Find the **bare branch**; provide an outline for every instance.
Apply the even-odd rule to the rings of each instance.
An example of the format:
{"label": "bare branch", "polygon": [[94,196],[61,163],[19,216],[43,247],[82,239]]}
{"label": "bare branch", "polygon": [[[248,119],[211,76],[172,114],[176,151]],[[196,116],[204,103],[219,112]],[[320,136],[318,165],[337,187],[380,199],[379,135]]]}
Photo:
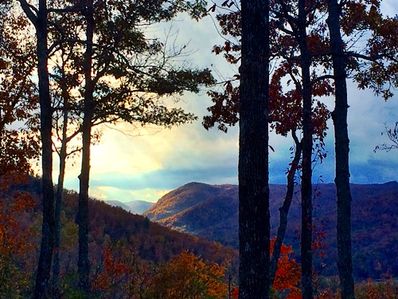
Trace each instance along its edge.
{"label": "bare branch", "polygon": [[31,5],[25,0],[18,0],[23,10],[28,18],[35,27],[37,26],[37,18],[38,20],[37,14],[38,12],[36,8]]}

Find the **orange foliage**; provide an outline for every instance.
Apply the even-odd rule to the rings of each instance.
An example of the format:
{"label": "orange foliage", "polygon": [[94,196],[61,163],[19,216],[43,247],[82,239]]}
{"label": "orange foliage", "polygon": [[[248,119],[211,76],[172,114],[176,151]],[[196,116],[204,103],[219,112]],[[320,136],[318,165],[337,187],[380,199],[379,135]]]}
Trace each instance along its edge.
{"label": "orange foliage", "polygon": [[23,214],[34,208],[36,204],[31,195],[25,192],[17,192],[12,195],[8,195],[2,194],[2,197],[0,201],[0,255],[5,256],[21,256],[33,249],[33,244],[28,241],[33,239],[31,237],[32,233],[31,228],[21,223],[23,218]]}
{"label": "orange foliage", "polygon": [[[279,259],[277,269],[273,286],[274,290],[281,292],[287,292],[288,294],[286,298],[292,299],[301,298],[301,291],[299,287],[301,276],[300,266],[295,260],[290,257],[293,252],[292,247],[282,244],[281,250],[281,254]],[[274,247],[275,238],[271,242],[271,255]]]}
{"label": "orange foliage", "polygon": [[103,254],[104,261],[103,262],[103,271],[98,275],[93,284],[93,288],[96,290],[103,291],[110,289],[114,285],[118,283],[123,277],[129,273],[129,268],[124,264],[120,262],[116,261],[112,255],[110,248],[106,247]]}
{"label": "orange foliage", "polygon": [[[300,266],[295,260],[291,258],[293,252],[292,247],[282,244],[280,257],[278,261],[277,269],[273,286],[274,291],[278,293],[284,293],[284,298],[291,299],[298,299],[302,298],[301,291],[299,287],[301,278],[301,273]],[[238,299],[239,289],[235,287],[232,291],[232,299]],[[273,250],[275,242],[275,239],[272,239],[270,246],[270,254],[272,255]]]}
{"label": "orange foliage", "polygon": [[227,291],[227,287],[224,282],[225,268],[215,263],[206,263],[200,258],[188,252],[183,252],[164,265],[159,272],[154,278],[153,285],[154,294],[152,295],[156,298],[170,299],[179,298],[225,298]]}

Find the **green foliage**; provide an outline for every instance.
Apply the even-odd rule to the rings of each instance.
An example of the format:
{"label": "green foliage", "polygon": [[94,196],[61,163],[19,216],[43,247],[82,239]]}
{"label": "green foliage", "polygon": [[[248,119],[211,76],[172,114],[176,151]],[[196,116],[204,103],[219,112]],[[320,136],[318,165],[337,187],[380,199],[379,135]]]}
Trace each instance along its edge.
{"label": "green foliage", "polygon": [[64,296],[64,298],[73,299],[85,299],[87,298],[83,292],[77,287],[78,277],[77,273],[68,273],[62,277],[62,292]]}
{"label": "green foliage", "polygon": [[30,286],[31,282],[31,278],[24,270],[19,267],[17,263],[12,256],[7,256],[0,253],[0,298],[6,298],[10,299],[23,298],[23,295]]}
{"label": "green foliage", "polygon": [[381,298],[390,299],[398,299],[398,283],[392,279],[389,279],[384,281],[378,282],[370,280],[360,283],[356,285],[355,290],[356,298],[361,299],[377,299]]}
{"label": "green foliage", "polygon": [[[208,69],[195,69],[181,65],[177,60],[184,52],[186,46],[172,47],[159,39],[147,36],[148,30],[153,24],[170,20],[179,13],[186,12],[197,17],[204,13],[206,2],[201,0],[189,1],[176,0],[172,1],[158,0],[150,0],[135,2],[129,2],[124,0],[96,1],[94,8],[95,29],[92,61],[93,67],[94,99],[92,125],[122,121],[144,125],[151,124],[168,127],[193,121],[197,118],[192,114],[164,103],[164,96],[181,95],[185,92],[199,93],[199,87],[214,84],[214,79]],[[84,99],[83,60],[84,44],[79,40],[85,29],[81,24],[82,18],[79,14],[53,14],[50,35],[54,48],[53,55],[57,63],[52,71],[54,99],[58,106],[59,111],[63,111],[62,98],[68,97],[68,105],[71,121],[81,119],[83,112]],[[61,8],[69,2],[59,1],[54,5]]]}

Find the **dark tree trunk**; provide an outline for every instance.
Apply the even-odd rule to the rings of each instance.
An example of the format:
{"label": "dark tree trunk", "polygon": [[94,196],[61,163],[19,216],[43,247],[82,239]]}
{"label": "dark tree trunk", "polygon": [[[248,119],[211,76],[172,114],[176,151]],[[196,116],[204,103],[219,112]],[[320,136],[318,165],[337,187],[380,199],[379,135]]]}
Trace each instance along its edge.
{"label": "dark tree trunk", "polygon": [[52,274],[53,274],[52,279],[53,284],[52,286],[54,291],[53,293],[54,297],[59,298],[59,287],[60,265],[60,259],[61,221],[61,213],[63,201],[63,192],[65,172],[66,160],[66,141],[62,141],[60,153],[60,158],[59,173],[56,193],[55,200],[55,227],[54,250],[54,258]]}
{"label": "dark tree trunk", "polygon": [[239,251],[240,258],[239,277],[239,299],[258,299],[269,298],[269,268],[270,260],[269,253],[270,241],[269,189],[268,150],[268,121],[269,79],[269,0],[244,0],[241,4],[242,26],[242,58],[240,70],[241,75],[240,96],[240,124],[239,151]]}
{"label": "dark tree trunk", "polygon": [[335,146],[336,176],[335,181],[337,192],[337,238],[338,260],[338,267],[342,297],[344,299],[351,299],[355,297],[354,292],[354,282],[352,272],[351,231],[351,202],[352,200],[350,188],[349,157],[349,141],[347,124],[348,102],[347,98],[346,71],[346,58],[344,54],[344,45],[340,30],[340,9],[337,0],[328,0],[328,4],[329,16],[327,22],[329,27],[331,42],[331,48],[333,64],[335,84],[335,109],[332,115],[334,125],[335,137]]}
{"label": "dark tree trunk", "polygon": [[63,78],[62,86],[63,108],[63,122],[61,146],[59,153],[59,173],[55,201],[55,227],[54,250],[54,258],[52,275],[53,289],[53,296],[59,299],[60,295],[59,293],[60,289],[59,285],[60,267],[60,252],[61,230],[61,214],[63,202],[63,195],[65,172],[66,165],[67,151],[68,135],[67,137],[69,115],[68,98],[68,94],[66,84],[66,78]]}
{"label": "dark tree trunk", "polygon": [[302,168],[301,199],[302,197],[302,216],[301,239],[301,255],[302,280],[303,299],[313,298],[312,275],[312,148],[313,142],[312,137],[313,133],[312,118],[312,91],[310,71],[311,59],[307,44],[306,23],[306,17],[305,0],[299,0],[298,33],[298,40],[300,51],[302,75],[303,118],[303,134],[302,149],[303,153]]}
{"label": "dark tree trunk", "polygon": [[93,111],[93,95],[94,89],[92,77],[93,36],[95,27],[93,13],[93,4],[92,0],[89,0],[84,10],[84,14],[86,19],[86,50],[84,56],[84,69],[85,81],[84,104],[84,114],[82,132],[82,153],[81,172],[79,177],[80,181],[79,198],[78,225],[79,223],[79,256],[78,263],[79,285],[82,291],[88,296],[90,289],[89,277],[90,267],[88,253],[88,236],[89,224],[88,197],[89,185],[90,163],[90,157],[91,135]]}
{"label": "dark tree trunk", "polygon": [[42,199],[43,211],[42,234],[40,253],[36,278],[35,288],[33,298],[45,298],[47,295],[51,269],[54,241],[54,193],[52,177],[52,142],[51,138],[52,124],[52,114],[51,99],[49,89],[48,56],[47,41],[47,11],[46,0],[40,0],[36,23],[37,43],[38,70],[39,86],[40,110],[40,118],[41,124],[40,128],[42,145]]}
{"label": "dark tree trunk", "polygon": [[270,267],[270,286],[272,287],[275,277],[282,246],[287,229],[288,217],[289,210],[292,202],[294,191],[294,179],[300,160],[302,151],[302,147],[300,142],[297,137],[295,131],[292,131],[292,135],[295,143],[295,150],[294,157],[291,163],[287,176],[287,189],[284,201],[282,206],[279,210],[280,214],[280,220],[276,238],[273,250]]}

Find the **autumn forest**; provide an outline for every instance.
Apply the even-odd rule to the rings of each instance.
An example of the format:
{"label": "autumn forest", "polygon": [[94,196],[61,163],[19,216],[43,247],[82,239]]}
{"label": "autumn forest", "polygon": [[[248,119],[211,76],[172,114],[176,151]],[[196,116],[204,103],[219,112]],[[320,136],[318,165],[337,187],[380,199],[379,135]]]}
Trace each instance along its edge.
{"label": "autumn forest", "polygon": [[[243,299],[296,298],[389,299],[398,298],[398,222],[398,185],[397,181],[398,117],[390,103],[395,103],[398,85],[398,7],[394,0],[240,0],[0,0],[0,298],[156,298],[163,299],[238,298]],[[356,107],[361,94],[370,97],[379,110],[367,108],[373,119]],[[109,136],[115,136],[113,148],[126,150],[128,158],[114,150],[105,152],[98,160],[100,145],[109,142]],[[206,51],[194,49],[182,36],[172,33],[172,23],[196,45],[206,45]],[[134,209],[126,204],[130,196],[134,199]],[[99,176],[98,164],[105,170]],[[364,99],[360,106],[371,105]]]}

